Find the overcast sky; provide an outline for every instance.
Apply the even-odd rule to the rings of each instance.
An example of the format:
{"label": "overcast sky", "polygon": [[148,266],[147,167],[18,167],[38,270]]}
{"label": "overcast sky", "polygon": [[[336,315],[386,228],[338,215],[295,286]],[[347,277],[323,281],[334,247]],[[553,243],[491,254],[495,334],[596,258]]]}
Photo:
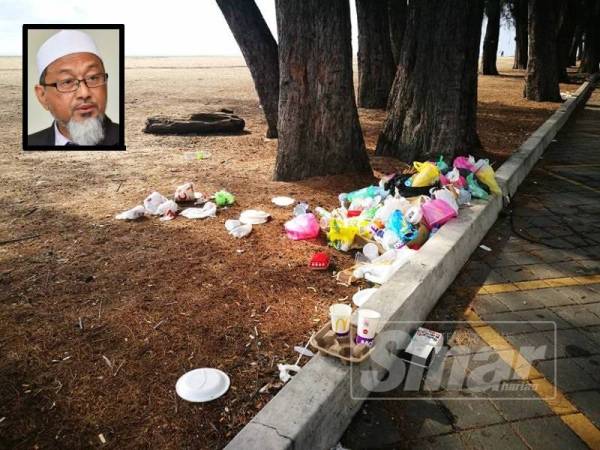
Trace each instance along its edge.
{"label": "overcast sky", "polygon": [[[127,56],[230,55],[241,55],[238,47],[214,0],[168,0],[164,1],[116,0],[0,0],[0,55],[22,55],[22,24],[95,24],[125,23],[125,52]],[[275,0],[255,0],[275,37],[276,35]],[[506,56],[513,54],[514,42],[514,33],[502,28],[499,51],[504,50]],[[354,7],[354,1],[351,1],[353,30],[353,47],[356,54],[356,23]]]}

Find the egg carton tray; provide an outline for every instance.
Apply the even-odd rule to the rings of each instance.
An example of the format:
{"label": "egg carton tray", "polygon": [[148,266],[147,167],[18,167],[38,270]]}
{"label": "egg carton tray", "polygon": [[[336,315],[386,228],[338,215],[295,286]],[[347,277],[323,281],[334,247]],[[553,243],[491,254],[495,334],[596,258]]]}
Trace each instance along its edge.
{"label": "egg carton tray", "polygon": [[357,329],[355,324],[351,324],[350,331],[348,335],[342,337],[338,337],[331,327],[331,322],[329,322],[323,327],[317,331],[310,341],[310,345],[322,354],[328,355],[339,359],[346,364],[355,363],[360,363],[367,359],[373,351],[374,347],[370,347],[364,344],[355,344],[356,331]]}

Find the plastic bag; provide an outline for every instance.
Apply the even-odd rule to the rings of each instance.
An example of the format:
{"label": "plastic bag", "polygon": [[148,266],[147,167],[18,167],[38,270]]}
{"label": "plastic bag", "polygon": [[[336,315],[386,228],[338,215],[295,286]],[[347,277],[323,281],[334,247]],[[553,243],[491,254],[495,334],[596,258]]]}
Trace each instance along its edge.
{"label": "plastic bag", "polygon": [[418,173],[412,176],[411,180],[412,180],[410,187],[419,187],[430,186],[434,184],[439,181],[440,169],[433,163],[428,161],[423,163],[419,162],[414,162],[413,164]]}
{"label": "plastic bag", "polygon": [[116,215],[114,219],[123,220],[134,220],[140,218],[144,216],[146,212],[146,210],[143,205],[139,205],[129,210],[128,210]]}
{"label": "plastic bag", "polygon": [[465,169],[470,171],[471,172],[475,172],[476,168],[475,170],[474,162],[471,157],[459,156],[455,158],[453,163],[453,167],[460,169]]}
{"label": "plastic bag", "polygon": [[407,247],[415,250],[419,249],[428,240],[430,233],[429,229],[423,224],[419,224],[416,235],[413,240],[406,243]]}
{"label": "plastic bag", "polygon": [[388,221],[386,225],[386,230],[392,231],[398,238],[398,239],[404,243],[410,241],[416,237],[417,231],[416,227],[405,219],[404,215],[398,210],[393,212]]}
{"label": "plastic bag", "polygon": [[456,200],[456,196],[448,189],[441,188],[443,189],[437,189],[432,192],[432,196],[433,198],[442,200],[446,202],[458,213],[459,206]]}
{"label": "plastic bag", "polygon": [[329,227],[329,231],[327,235],[330,245],[335,248],[342,251],[348,251],[351,247],[358,232],[358,227],[355,225],[351,225],[346,223],[342,220],[336,218],[330,219]]}
{"label": "plastic bag", "polygon": [[487,199],[489,195],[477,182],[473,173],[467,176],[467,181],[468,187],[470,192],[473,197],[483,199]]}
{"label": "plastic bag", "polygon": [[294,240],[312,239],[317,237],[320,232],[320,227],[318,222],[312,212],[307,214],[299,215],[288,221],[284,225],[286,232],[288,238]]}
{"label": "plastic bag", "polygon": [[496,180],[494,171],[489,164],[487,160],[480,160],[475,164],[478,169],[475,173],[477,179],[483,183],[488,187],[492,194],[500,196],[503,194]]}
{"label": "plastic bag", "polygon": [[464,177],[462,176],[457,168],[452,169],[454,170],[447,172],[446,176],[449,182],[449,184],[451,184],[459,188],[467,186],[466,185],[466,181]]}
{"label": "plastic bag", "polygon": [[234,203],[235,199],[234,195],[224,190],[215,193],[214,196],[215,202],[217,206],[221,207],[231,205]]}
{"label": "plastic bag", "polygon": [[390,216],[394,211],[399,210],[403,212],[403,213],[409,209],[411,205],[405,198],[401,197],[389,197],[385,199],[382,207],[379,208],[375,214],[374,218],[379,219],[384,223],[388,221]]}
{"label": "plastic bag", "polygon": [[180,215],[189,219],[202,219],[210,217],[216,217],[217,207],[215,203],[211,202],[207,202],[202,208],[187,208],[182,211]]}
{"label": "plastic bag", "polygon": [[440,227],[451,219],[457,217],[457,213],[446,201],[439,199],[434,199],[425,203],[422,208],[424,218],[429,228]]}
{"label": "plastic bag", "polygon": [[156,214],[162,216],[159,220],[164,221],[172,220],[177,216],[178,207],[177,203],[172,200],[168,200],[160,204],[156,210]]}
{"label": "plastic bag", "polygon": [[177,187],[173,198],[176,202],[181,201],[181,202],[194,201],[196,200],[194,192],[194,187],[192,182],[188,182],[184,184]]}
{"label": "plastic bag", "polygon": [[157,211],[158,207],[162,204],[168,201],[168,199],[158,192],[153,192],[144,200],[143,205],[146,210],[149,214],[155,215],[159,215]]}
{"label": "plastic bag", "polygon": [[442,155],[440,155],[439,159],[436,163],[436,165],[442,174],[444,174],[449,170],[449,166],[448,165],[444,160]]}

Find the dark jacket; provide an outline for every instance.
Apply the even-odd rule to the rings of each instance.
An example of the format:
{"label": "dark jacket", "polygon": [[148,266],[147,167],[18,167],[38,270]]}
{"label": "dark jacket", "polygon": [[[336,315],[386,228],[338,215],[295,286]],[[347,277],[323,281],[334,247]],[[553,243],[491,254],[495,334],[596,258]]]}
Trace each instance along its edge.
{"label": "dark jacket", "polygon": [[[28,135],[28,145],[50,146],[55,147],[55,136],[54,123],[49,127],[38,132]],[[119,132],[120,127],[119,124],[113,123],[106,115],[103,123],[105,135],[104,139],[97,145],[115,145],[119,144],[120,133]]]}

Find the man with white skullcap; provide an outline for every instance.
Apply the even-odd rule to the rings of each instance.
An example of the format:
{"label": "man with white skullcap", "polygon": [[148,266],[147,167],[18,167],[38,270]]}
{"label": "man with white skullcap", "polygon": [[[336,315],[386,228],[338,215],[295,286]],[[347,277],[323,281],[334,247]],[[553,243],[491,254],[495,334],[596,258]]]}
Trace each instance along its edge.
{"label": "man with white skullcap", "polygon": [[37,55],[37,63],[40,79],[35,88],[36,95],[42,106],[52,114],[55,122],[48,128],[28,136],[28,145],[65,146],[113,145],[119,143],[119,125],[112,122],[105,114],[107,99],[107,82],[108,78],[99,52],[92,38],[87,34],[78,30],[62,30],[49,38],[40,48]]}

